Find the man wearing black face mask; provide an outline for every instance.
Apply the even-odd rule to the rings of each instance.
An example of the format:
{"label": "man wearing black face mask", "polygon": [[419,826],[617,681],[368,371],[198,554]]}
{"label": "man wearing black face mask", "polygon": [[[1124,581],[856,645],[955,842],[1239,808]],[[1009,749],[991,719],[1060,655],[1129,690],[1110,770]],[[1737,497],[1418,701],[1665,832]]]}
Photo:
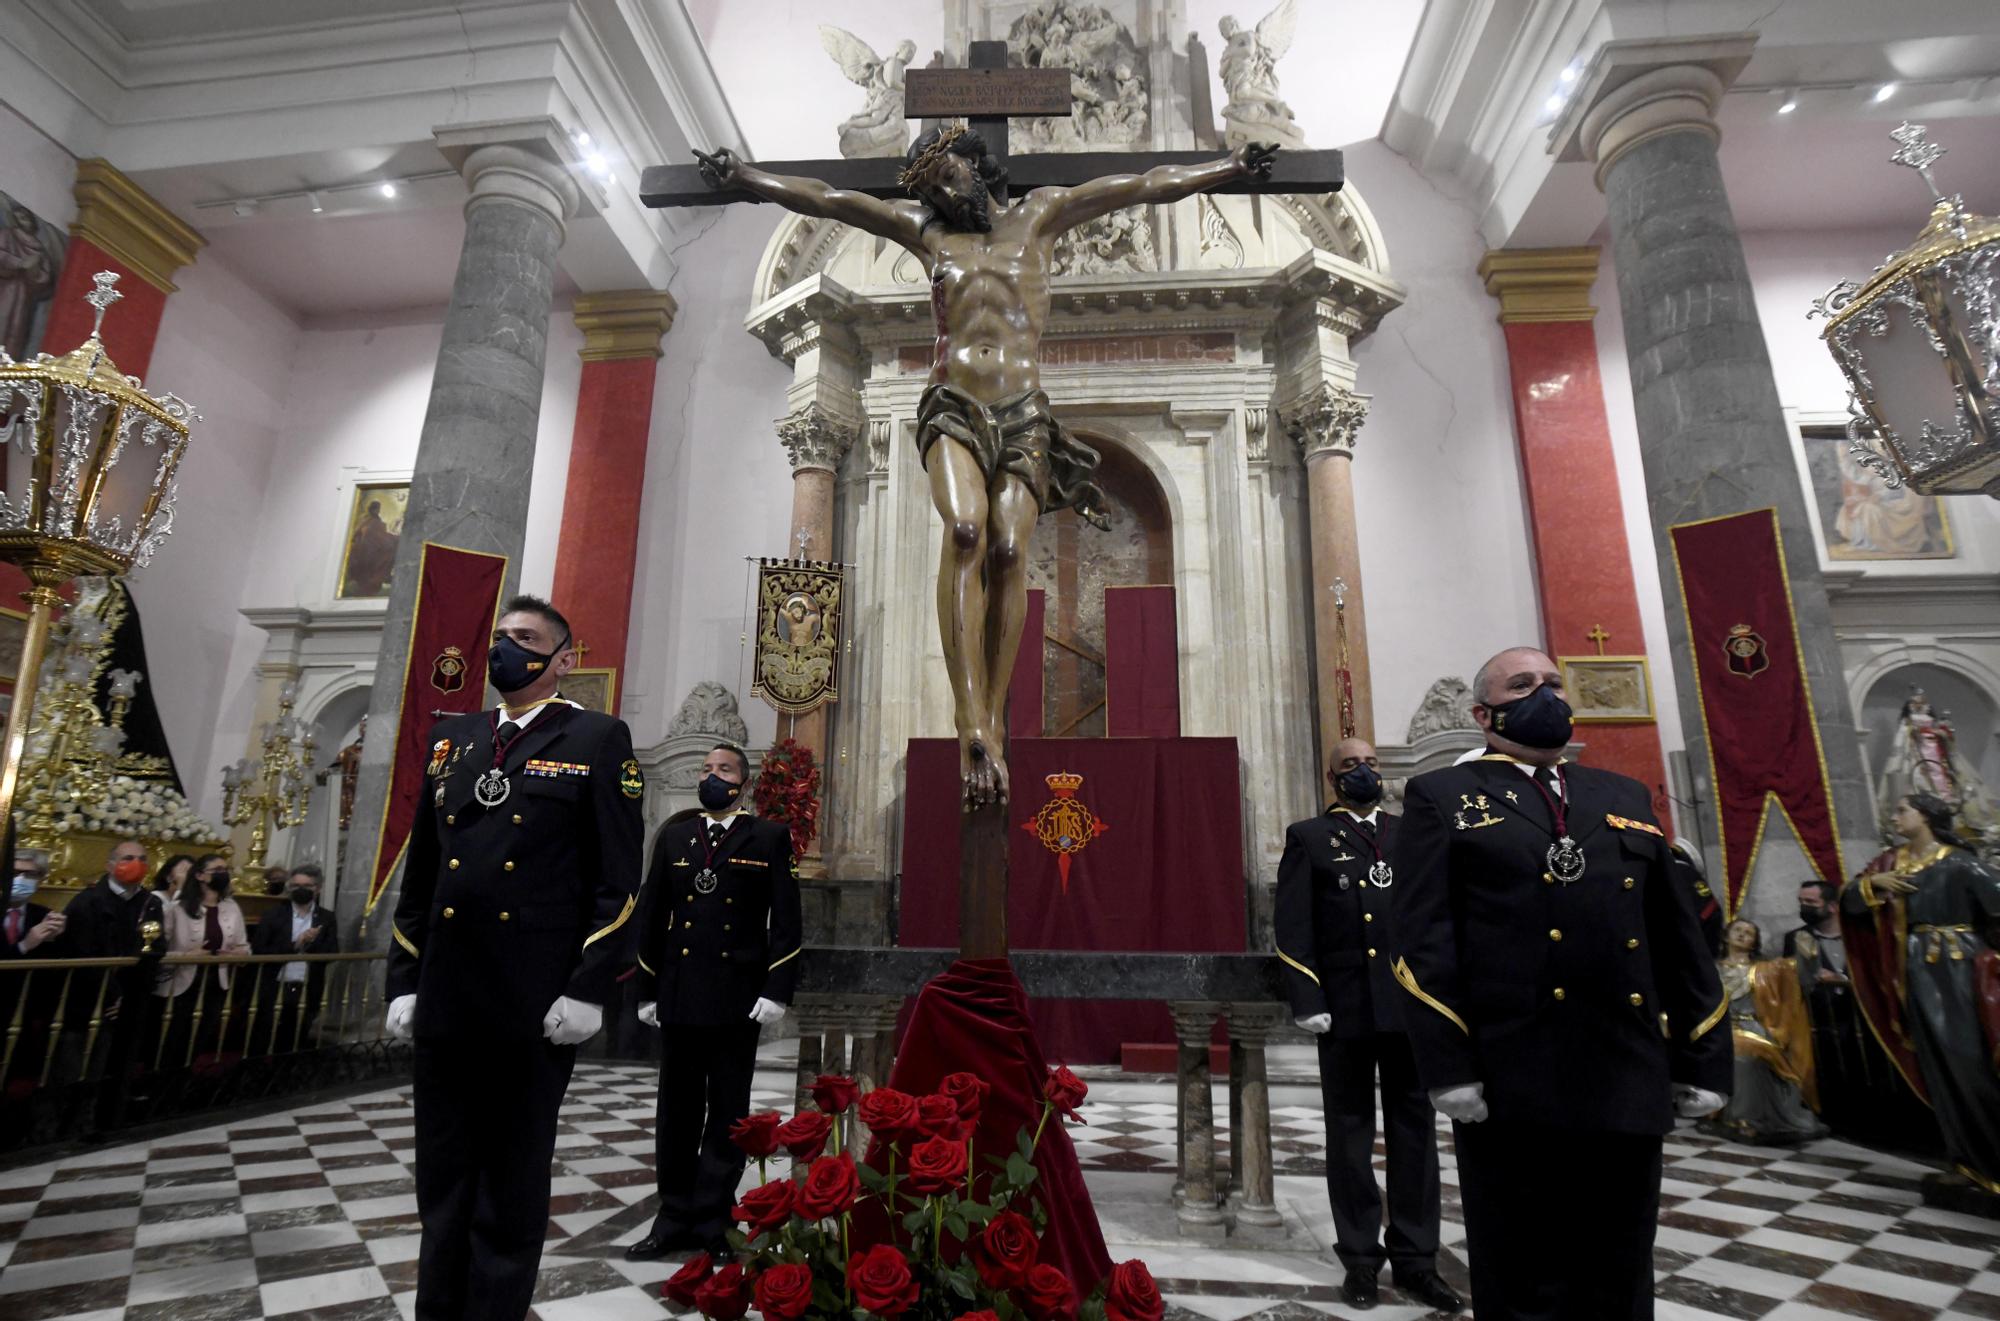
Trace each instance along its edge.
{"label": "man wearing black face mask", "polygon": [[1393,860],[1397,884],[1389,950],[1420,1075],[1435,1106],[1454,1120],[1475,1312],[1482,1318],[1650,1318],[1663,1139],[1676,1120],[1712,1113],[1724,1103],[1734,1076],[1726,996],[1700,930],[1691,889],[1677,881],[1645,785],[1607,771],[1563,763],[1572,725],[1557,663],[1539,649],[1514,647],[1491,658],[1474,679],[1475,717],[1488,736],[1486,756],[1411,780]]}
{"label": "man wearing black face mask", "polygon": [[[1338,744],[1329,774],[1336,800],[1325,814],[1289,826],[1278,875],[1273,933],[1297,1024],[1316,1035],[1328,1146],[1327,1179],[1336,1233],[1336,1252],[1347,1272],[1342,1294],[1355,1308],[1371,1308],[1379,1301],[1378,1276],[1385,1263],[1392,1266],[1397,1289],[1436,1310],[1458,1311],[1464,1302],[1436,1270],[1440,1212],[1439,1171],[1432,1109],[1419,1082],[1408,1038],[1402,1030],[1403,1000],[1382,947],[1396,878],[1389,860],[1398,818],[1380,809],[1383,792],[1375,748],[1355,737]],[[1385,1252],[1382,1201],[1373,1168],[1376,1079],[1379,1070],[1387,1154],[1389,1205]]]}
{"label": "man wearing black face mask", "polygon": [[434,727],[425,793],[412,831],[386,974],[390,1034],[412,1040],[416,1195],[423,1227],[415,1313],[419,1318],[522,1317],[529,1309],[547,1227],[557,1115],[581,1043],[597,1032],[616,978],[630,962],[641,858],[643,780],[624,721],[566,702],[557,687],[576,662],[568,622],[547,600],[521,595],[507,601],[497,622],[487,675],[503,700],[494,710],[452,717]]}
{"label": "man wearing black face mask", "polygon": [[[331,954],[340,952],[334,913],[318,904],[323,872],[316,864],[303,863],[289,871],[286,891],[289,903],[267,910],[251,936],[252,951],[258,955]],[[307,1045],[324,991],[327,964],[299,961],[265,969],[264,994],[270,1013],[267,1030],[257,1032],[258,1042],[266,1042],[274,1054]]]}
{"label": "man wearing black face mask", "polygon": [[721,1249],[745,1155],[729,1138],[729,1129],[748,1114],[759,1029],[781,1019],[793,996],[801,937],[801,908],[788,827],[749,815],[748,761],[740,749],[725,743],[708,753],[698,791],[702,812],[662,828],[655,842],[639,915],[640,1020],[661,1030],[663,1051],[655,1133],[659,1207],[648,1235],[626,1249],[631,1260],[650,1260],[684,1248]]}

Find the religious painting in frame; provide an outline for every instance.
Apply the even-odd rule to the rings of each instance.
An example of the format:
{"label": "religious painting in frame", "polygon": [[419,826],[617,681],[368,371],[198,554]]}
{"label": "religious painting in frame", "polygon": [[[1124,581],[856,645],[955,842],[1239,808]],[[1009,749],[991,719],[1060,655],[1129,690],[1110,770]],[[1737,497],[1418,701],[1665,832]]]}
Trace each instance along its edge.
{"label": "religious painting in frame", "polygon": [[387,597],[409,498],[409,482],[358,482],[353,490],[346,516],[341,567],[335,595],[340,600],[374,599]]}
{"label": "religious painting in frame", "polygon": [[756,638],[752,691],[781,713],[799,716],[838,698],[837,689],[844,573],[839,565],[814,561],[761,559],[758,563],[756,598]]}
{"label": "religious painting in frame", "polygon": [[48,309],[63,263],[67,240],[63,230],[41,218],[9,194],[0,191],[0,348],[17,361],[26,361],[39,349]]}
{"label": "religious painting in frame", "polygon": [[1906,485],[1895,489],[1851,458],[1844,426],[1810,425],[1799,428],[1811,487],[1807,494],[1817,509],[1822,544],[1830,561],[1955,559],[1957,553],[1945,504],[1939,497],[1919,494]]}
{"label": "religious painting in frame", "polygon": [[1645,656],[1608,656],[1562,657],[1559,662],[1567,695],[1576,723],[1650,723],[1656,719],[1649,663]]}
{"label": "religious painting in frame", "polygon": [[615,714],[617,671],[614,667],[574,668],[561,682],[560,691],[563,696],[589,710],[605,714]]}

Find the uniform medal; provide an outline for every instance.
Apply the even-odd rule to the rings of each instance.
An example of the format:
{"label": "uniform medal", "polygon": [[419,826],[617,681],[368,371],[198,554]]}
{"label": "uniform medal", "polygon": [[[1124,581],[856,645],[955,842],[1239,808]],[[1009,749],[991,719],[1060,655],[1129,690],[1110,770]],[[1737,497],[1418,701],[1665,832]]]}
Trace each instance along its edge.
{"label": "uniform medal", "polygon": [[723,837],[711,839],[705,828],[700,832],[704,851],[704,861],[702,869],[696,876],[693,883],[697,892],[705,895],[713,893],[719,884],[719,877],[714,868],[716,857],[722,841],[733,827],[733,823],[723,831]]}
{"label": "uniform medal", "polygon": [[480,776],[475,783],[474,798],[484,807],[491,809],[505,802],[511,793],[511,783],[497,764]]}
{"label": "uniform medal", "polygon": [[1371,830],[1363,830],[1360,818],[1349,813],[1350,817],[1355,823],[1355,833],[1361,835],[1370,847],[1375,859],[1367,871],[1367,883],[1379,888],[1390,888],[1395,881],[1393,869],[1384,856],[1378,836]]}
{"label": "uniform medal", "polygon": [[705,866],[696,876],[693,883],[696,891],[702,894],[709,894],[714,892],[718,884],[717,874]]}
{"label": "uniform medal", "polygon": [[1548,804],[1554,824],[1555,840],[1547,849],[1545,856],[1550,876],[1565,886],[1582,879],[1586,870],[1586,858],[1580,845],[1572,838],[1567,829],[1568,792],[1566,778],[1562,782],[1561,798],[1551,794],[1536,775],[1528,778]]}

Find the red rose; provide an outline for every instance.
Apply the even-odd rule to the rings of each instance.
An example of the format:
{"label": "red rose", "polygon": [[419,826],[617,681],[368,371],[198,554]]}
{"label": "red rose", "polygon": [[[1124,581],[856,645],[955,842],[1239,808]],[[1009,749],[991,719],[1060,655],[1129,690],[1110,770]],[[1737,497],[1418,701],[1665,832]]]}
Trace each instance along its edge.
{"label": "red rose", "polygon": [[765,1269],[755,1280],[754,1296],[757,1309],[770,1321],[798,1321],[812,1304],[813,1281],[810,1268],[803,1264],[782,1264]]}
{"label": "red rose", "polygon": [[799,1187],[796,1197],[796,1213],[809,1220],[821,1220],[837,1216],[851,1209],[858,1195],[859,1183],[858,1170],[852,1157],[846,1154],[831,1157],[823,1157],[811,1163],[804,1184]]}
{"label": "red rose", "polygon": [[887,1088],[875,1088],[860,1099],[858,1117],[870,1132],[892,1142],[909,1137],[916,1133],[918,1116],[916,1101],[905,1093]]}
{"label": "red rose", "polygon": [[848,1267],[848,1282],[859,1306],[883,1317],[897,1317],[917,1305],[920,1291],[901,1252],[892,1245],[880,1244],[852,1258]]}
{"label": "red rose", "polygon": [[1088,1094],[1088,1086],[1065,1066],[1056,1066],[1050,1070],[1045,1086],[1044,1096],[1065,1118],[1078,1119],[1077,1110]]}
{"label": "red rose", "polygon": [[997,1313],[990,1309],[983,1310],[962,1314],[955,1321],[998,1321]]}
{"label": "red rose", "polygon": [[917,1103],[917,1125],[920,1132],[930,1137],[960,1139],[968,1135],[969,1126],[962,1119],[956,1102],[950,1097],[939,1094],[921,1097]]}
{"label": "red rose", "polygon": [[1164,1303],[1149,1270],[1142,1261],[1133,1260],[1115,1265],[1107,1282],[1104,1302],[1107,1321],[1163,1321]]}
{"label": "red rose", "polygon": [[790,1218],[794,1210],[795,1194],[794,1184],[787,1180],[774,1180],[744,1193],[740,1204],[733,1208],[732,1214],[735,1220],[746,1224],[752,1237],[782,1225]]}
{"label": "red rose", "polygon": [[1004,1210],[995,1215],[982,1233],[970,1243],[970,1255],[982,1282],[996,1292],[1019,1287],[1037,1261],[1039,1247],[1032,1222],[1018,1212]]}
{"label": "red rose", "polygon": [[932,1138],[916,1145],[910,1153],[908,1174],[911,1188],[921,1196],[942,1193],[964,1182],[968,1167],[968,1154],[965,1142],[956,1139]]}
{"label": "red rose", "polygon": [[949,1097],[954,1101],[961,1116],[975,1126],[981,1115],[984,1100],[991,1090],[991,1085],[977,1075],[967,1072],[960,1072],[946,1076],[939,1085],[939,1094]]}
{"label": "red rose", "polygon": [[752,1295],[750,1286],[739,1264],[732,1262],[718,1271],[694,1292],[694,1306],[705,1316],[715,1321],[740,1321],[748,1309]]}
{"label": "red rose", "polygon": [[853,1106],[859,1095],[859,1087],[851,1077],[835,1074],[823,1074],[816,1079],[811,1089],[811,1097],[820,1110],[830,1115],[843,1113]]}
{"label": "red rose", "polygon": [[812,1111],[804,1111],[782,1125],[774,1132],[777,1144],[787,1150],[795,1162],[811,1161],[819,1156],[824,1149],[832,1128],[832,1122],[827,1115]]}
{"label": "red rose", "polygon": [[1035,1265],[1027,1272],[1021,1290],[1026,1310],[1037,1321],[1074,1321],[1076,1310],[1075,1290],[1068,1277],[1058,1268],[1045,1263]]}
{"label": "red rose", "polygon": [[663,1297],[685,1308],[696,1307],[696,1292],[709,1278],[712,1272],[712,1258],[704,1251],[688,1261],[671,1277],[663,1283],[661,1291]]}
{"label": "red rose", "polygon": [[773,1110],[750,1115],[734,1124],[728,1133],[732,1142],[754,1159],[764,1159],[775,1153],[779,1145],[777,1134],[783,1117]]}

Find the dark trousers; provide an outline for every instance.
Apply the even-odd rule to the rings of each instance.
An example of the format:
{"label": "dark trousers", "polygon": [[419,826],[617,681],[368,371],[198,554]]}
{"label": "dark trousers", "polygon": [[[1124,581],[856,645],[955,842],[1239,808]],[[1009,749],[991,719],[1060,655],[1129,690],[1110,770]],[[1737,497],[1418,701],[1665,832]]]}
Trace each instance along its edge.
{"label": "dark trousers", "polygon": [[759,1032],[755,1021],[716,1026],[663,1025],[662,1064],[657,1106],[656,1153],[660,1207],[654,1227],[655,1234],[691,1233],[702,1238],[719,1238],[726,1230],[746,1155],[728,1138],[731,1127],[748,1114]]}
{"label": "dark trousers", "polygon": [[415,1314],[426,1321],[516,1321],[528,1312],[548,1225],[552,1162],[559,1108],[575,1063],[575,1047],[557,1047],[542,1039],[419,1039],[415,1042],[413,1070],[416,1150],[416,1192],[422,1227]]}
{"label": "dark trousers", "polygon": [[[1434,1112],[1419,1081],[1408,1037],[1401,1033],[1382,1033],[1342,1041],[1322,1034],[1317,1041],[1327,1140],[1327,1180],[1336,1233],[1336,1253],[1346,1269],[1380,1269],[1386,1261],[1394,1268],[1398,1281],[1434,1270],[1439,1241],[1440,1187]],[[1383,1206],[1373,1167],[1378,1069],[1387,1160],[1388,1211],[1386,1241],[1383,1234]]]}
{"label": "dark trousers", "polygon": [[1496,1120],[1454,1125],[1474,1308],[1479,1321],[1649,1321],[1653,1316],[1653,1250],[1662,1166],[1661,1136],[1562,1130]]}

